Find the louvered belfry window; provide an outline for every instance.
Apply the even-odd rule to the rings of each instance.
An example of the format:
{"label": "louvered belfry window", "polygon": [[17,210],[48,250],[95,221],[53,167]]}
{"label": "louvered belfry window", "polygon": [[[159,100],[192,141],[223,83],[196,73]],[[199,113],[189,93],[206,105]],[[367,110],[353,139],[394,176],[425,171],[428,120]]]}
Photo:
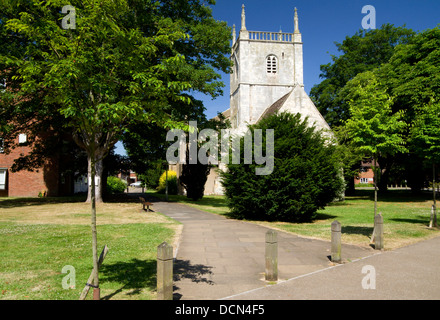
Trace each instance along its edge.
{"label": "louvered belfry window", "polygon": [[271,73],[273,74],[277,73],[277,58],[273,55],[269,55],[267,58],[266,63],[267,69],[267,73]]}

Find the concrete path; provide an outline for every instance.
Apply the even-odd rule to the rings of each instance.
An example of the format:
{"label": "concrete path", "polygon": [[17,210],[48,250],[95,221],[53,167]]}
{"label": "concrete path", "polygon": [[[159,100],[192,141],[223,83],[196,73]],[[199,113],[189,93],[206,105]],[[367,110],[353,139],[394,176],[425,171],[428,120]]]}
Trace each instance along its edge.
{"label": "concrete path", "polygon": [[[167,202],[155,202],[154,210],[183,223],[183,229],[174,264],[175,283],[174,298],[187,300],[232,298],[255,299],[308,298],[306,292],[299,292],[294,296],[289,295],[290,290],[286,285],[269,283],[264,280],[265,264],[265,234],[269,229],[255,224],[231,219],[227,219],[221,216],[204,212],[186,205]],[[311,273],[324,276],[331,270],[342,270],[348,266],[356,264],[350,262],[332,269],[333,264],[329,261],[330,249],[330,242],[305,238],[278,231],[278,254],[279,276],[280,282],[290,279],[306,279],[296,277],[303,276],[309,278]],[[347,245],[342,246],[342,259],[351,261],[377,254],[373,249]],[[314,285],[317,291],[323,293],[320,298],[325,298],[332,294],[332,290],[323,291],[319,289],[326,281],[322,283],[318,281]],[[277,287],[284,288],[285,291],[278,291]],[[293,284],[292,280],[284,283]]]}

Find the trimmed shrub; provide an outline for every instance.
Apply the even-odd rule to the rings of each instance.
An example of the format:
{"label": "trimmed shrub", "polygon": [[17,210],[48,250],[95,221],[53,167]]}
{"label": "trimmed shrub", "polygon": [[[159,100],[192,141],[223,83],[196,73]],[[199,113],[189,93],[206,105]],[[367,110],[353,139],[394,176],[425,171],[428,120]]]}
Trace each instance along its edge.
{"label": "trimmed shrub", "polygon": [[309,221],[316,217],[317,210],[322,208],[339,196],[344,186],[339,162],[335,154],[336,147],[324,139],[320,133],[307,126],[306,120],[302,120],[299,114],[283,113],[279,115],[274,115],[262,120],[258,124],[249,127],[253,137],[254,129],[263,129],[263,155],[266,154],[265,129],[274,129],[274,168],[272,173],[268,175],[255,175],[255,168],[265,166],[253,164],[244,164],[244,154],[243,137],[240,144],[240,164],[229,164],[226,172],[221,173],[222,177],[222,182],[232,216],[244,219],[278,221],[300,222]]}
{"label": "trimmed shrub", "polygon": [[108,178],[107,176],[107,190],[109,194],[116,194],[123,193],[127,187],[127,183],[124,181],[118,178],[113,176],[109,176]]}
{"label": "trimmed shrub", "polygon": [[[177,174],[175,171],[169,170],[168,173],[168,194],[171,195],[177,195]],[[165,170],[161,176],[160,176],[159,181],[159,185],[156,190],[160,193],[165,193],[166,191],[166,173]]]}
{"label": "trimmed shrub", "polygon": [[204,194],[205,186],[207,178],[210,172],[210,166],[202,164],[198,162],[199,163],[193,164],[186,164],[182,166],[182,173],[180,177],[180,182],[184,187],[186,191],[187,197],[195,201],[203,198]]}

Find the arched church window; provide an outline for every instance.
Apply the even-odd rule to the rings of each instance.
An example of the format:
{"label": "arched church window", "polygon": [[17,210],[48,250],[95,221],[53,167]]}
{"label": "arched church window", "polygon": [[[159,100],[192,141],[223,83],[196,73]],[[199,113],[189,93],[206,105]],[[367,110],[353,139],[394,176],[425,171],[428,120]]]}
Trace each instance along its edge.
{"label": "arched church window", "polygon": [[276,56],[272,55],[269,55],[266,60],[267,73],[273,73],[273,74],[277,73],[277,60]]}

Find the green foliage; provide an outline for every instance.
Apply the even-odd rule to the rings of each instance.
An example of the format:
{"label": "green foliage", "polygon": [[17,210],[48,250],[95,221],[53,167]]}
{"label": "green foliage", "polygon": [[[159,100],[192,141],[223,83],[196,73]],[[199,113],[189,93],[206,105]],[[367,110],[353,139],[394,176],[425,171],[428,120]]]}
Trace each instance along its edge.
{"label": "green foliage", "polygon": [[440,163],[440,103],[432,101],[423,108],[418,111],[412,127],[410,139],[410,144],[413,150],[427,159],[435,163]]}
{"label": "green foliage", "polygon": [[403,112],[400,111],[393,113],[391,106],[392,104],[392,99],[387,93],[385,87],[380,84],[373,72],[368,71],[358,75],[345,86],[344,91],[349,105],[350,117],[346,122],[346,128],[354,143],[365,156],[374,156],[376,160],[379,155],[384,157],[407,151],[403,134],[406,124],[403,120]]}
{"label": "green foliage", "polygon": [[141,180],[146,187],[152,189],[156,189],[159,185],[159,180],[162,173],[163,169],[162,170],[163,165],[161,161],[157,161],[152,164],[143,174],[138,174],[138,179]]}
{"label": "green foliage", "polygon": [[[208,164],[203,164],[198,161],[194,164],[190,163],[189,151],[187,147],[186,154],[186,164],[182,164],[182,172],[179,178],[181,185],[185,188],[187,197],[195,201],[203,198],[206,181],[211,169],[212,165]],[[218,119],[214,118],[209,120],[201,119],[202,121],[197,123],[197,129],[201,131],[204,129],[210,129],[217,133],[219,138],[221,130],[230,127],[229,121],[225,120],[224,116],[219,113],[217,117]],[[206,151],[206,157],[209,157],[211,151],[208,147]],[[221,139],[218,139],[218,144],[216,147],[219,151],[221,147],[220,145]],[[199,140],[198,144],[199,149],[204,142]],[[210,143],[214,141],[210,141],[205,143]],[[215,148],[214,144],[211,145]],[[218,158],[218,155],[214,156]]]}
{"label": "green foliage", "polygon": [[310,91],[310,95],[319,110],[331,127],[342,125],[345,120],[349,117],[347,101],[340,94],[340,92],[347,82],[354,78],[358,74],[367,71],[373,70],[383,64],[387,63],[394,53],[394,48],[400,44],[404,44],[408,42],[414,34],[412,30],[401,27],[395,27],[389,24],[384,24],[381,28],[370,30],[361,29],[352,36],[347,36],[342,43],[336,43],[337,49],[341,54],[337,56],[332,55],[332,62],[326,65],[321,65],[321,73],[320,77],[324,79],[320,84],[314,86]]}
{"label": "green foliage", "polygon": [[[316,215],[317,210],[322,208],[339,196],[343,186],[343,181],[340,174],[340,163],[336,156],[336,147],[324,138],[321,133],[307,125],[307,120],[302,120],[299,114],[294,115],[287,113],[274,115],[262,120],[256,125],[250,127],[251,132],[256,129],[274,129],[274,171],[268,175],[255,175],[256,164],[244,164],[243,138],[241,142],[241,164],[229,164],[227,172],[222,174],[224,188],[231,214],[237,218],[288,221],[299,222],[312,220]],[[265,151],[266,142],[263,138],[263,155]]]}
{"label": "green foliage", "polygon": [[107,179],[107,190],[109,193],[110,194],[116,194],[123,193],[127,187],[127,186],[126,182],[118,178],[113,176],[109,176]]}
{"label": "green foliage", "polygon": [[177,190],[178,192],[177,185],[177,173],[174,171],[170,170],[167,172],[163,172],[159,179],[159,185],[156,190],[160,193],[165,193],[166,191],[166,183],[168,180],[168,194],[171,195],[177,195]]}

